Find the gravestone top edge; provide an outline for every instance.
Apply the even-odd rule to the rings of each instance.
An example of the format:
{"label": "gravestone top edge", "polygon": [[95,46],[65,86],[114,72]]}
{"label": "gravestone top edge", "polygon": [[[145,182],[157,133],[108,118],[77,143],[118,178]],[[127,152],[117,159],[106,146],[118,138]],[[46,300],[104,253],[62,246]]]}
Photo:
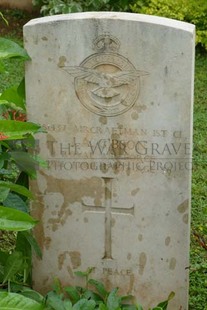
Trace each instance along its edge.
{"label": "gravestone top edge", "polygon": [[194,33],[195,29],[195,25],[189,23],[168,18],[149,15],[143,14],[130,13],[120,12],[83,12],[79,13],[73,13],[57,15],[44,17],[33,19],[24,25],[24,28],[32,26],[38,25],[55,22],[73,20],[96,19],[100,20],[103,19],[130,21],[135,21],[143,23],[147,23],[156,25],[160,25],[168,27],[175,28],[193,33]]}

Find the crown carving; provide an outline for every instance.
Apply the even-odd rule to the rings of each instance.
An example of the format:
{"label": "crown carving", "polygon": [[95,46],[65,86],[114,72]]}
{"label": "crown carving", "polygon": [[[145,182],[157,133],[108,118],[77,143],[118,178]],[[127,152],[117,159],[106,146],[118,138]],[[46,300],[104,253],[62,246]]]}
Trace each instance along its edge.
{"label": "crown carving", "polygon": [[117,52],[119,50],[120,44],[119,40],[115,37],[108,34],[106,34],[99,36],[96,40],[95,39],[93,43],[94,49],[98,52]]}

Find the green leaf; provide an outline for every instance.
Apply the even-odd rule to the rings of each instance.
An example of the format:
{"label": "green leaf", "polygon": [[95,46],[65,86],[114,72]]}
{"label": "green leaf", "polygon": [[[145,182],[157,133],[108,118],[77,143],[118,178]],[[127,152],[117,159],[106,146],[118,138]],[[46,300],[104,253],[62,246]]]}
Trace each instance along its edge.
{"label": "green leaf", "polygon": [[77,271],[75,272],[74,273],[74,274],[80,277],[84,277],[88,276],[88,273],[87,272]]}
{"label": "green leaf", "polygon": [[8,196],[7,197],[3,202],[3,205],[6,207],[15,209],[23,212],[28,213],[28,207],[27,205],[21,197],[16,194],[9,192]]}
{"label": "green leaf", "polygon": [[96,288],[97,291],[103,299],[106,299],[108,295],[108,293],[105,288],[102,282],[92,279],[91,279],[87,282],[92,285]]}
{"label": "green leaf", "polygon": [[7,100],[5,100],[1,99],[1,96],[0,99],[0,106],[7,106],[5,107],[9,108],[13,110],[22,111],[22,109],[17,107],[14,103],[10,102]]}
{"label": "green leaf", "polygon": [[169,302],[173,297],[174,299],[175,293],[173,292],[172,291],[169,295],[167,300],[158,304],[156,309],[155,307],[154,310],[159,310],[159,306],[161,309],[162,310],[166,310]]}
{"label": "green leaf", "polygon": [[133,295],[123,295],[125,296],[120,296],[120,298],[121,302],[126,301],[131,301],[131,302],[135,299]]}
{"label": "green leaf", "polygon": [[25,100],[26,96],[25,83],[25,78],[23,78],[18,86],[17,91],[19,96]]}
{"label": "green leaf", "polygon": [[23,256],[21,252],[16,252],[16,251],[9,255],[9,256],[6,262],[4,270],[4,275],[3,284],[4,284],[9,280],[10,280],[18,273],[22,270],[23,262]]}
{"label": "green leaf", "polygon": [[8,22],[2,13],[3,12],[0,12],[0,16],[8,27],[8,24],[9,26]]}
{"label": "green leaf", "polygon": [[7,197],[9,193],[10,189],[5,187],[0,186],[0,202],[3,202]]}
{"label": "green leaf", "polygon": [[16,152],[9,152],[9,155],[10,153],[12,159],[16,162],[17,165],[20,170],[26,172],[29,176],[33,178],[36,176],[36,172],[38,165],[39,164],[37,160],[35,160],[33,156],[26,152],[14,151]]}
{"label": "green leaf", "polygon": [[0,73],[5,73],[6,69],[5,71],[5,67],[1,60],[0,61]]}
{"label": "green leaf", "polygon": [[105,300],[98,294],[93,292],[94,291],[89,290],[85,289],[87,290],[83,293],[82,297],[87,299],[89,300],[93,300],[97,303],[99,303]]}
{"label": "green leaf", "polygon": [[9,255],[11,255],[6,252],[0,251],[0,264],[5,266],[7,260]]}
{"label": "green leaf", "polygon": [[28,137],[27,136],[30,134],[34,134],[43,131],[39,125],[29,122],[25,122],[10,120],[0,120],[0,127],[1,133],[8,137],[7,140],[19,139],[23,139]]}
{"label": "green leaf", "polygon": [[7,101],[8,103],[12,103],[14,106],[15,107],[19,108],[25,111],[25,102],[24,97],[22,97],[19,95],[18,88],[17,86],[13,86],[7,89],[1,94],[0,99],[2,101]]}
{"label": "green leaf", "polygon": [[25,296],[26,297],[36,301],[37,302],[41,304],[44,300],[44,298],[41,294],[36,291],[33,290],[29,288],[24,287],[22,291],[21,290],[21,295]]}
{"label": "green leaf", "polygon": [[7,260],[9,255],[11,255],[7,252],[0,251],[0,281],[2,284],[4,277],[4,270],[6,263]]}
{"label": "green leaf", "polygon": [[31,246],[22,234],[21,232],[18,232],[16,240],[16,244],[15,251],[18,251],[22,253],[23,259],[23,264],[22,268],[23,268],[22,274],[24,274],[24,283],[26,283],[31,273]]}
{"label": "green leaf", "polygon": [[70,310],[74,309],[72,307],[72,303],[67,303],[67,307],[66,309],[65,304],[60,295],[59,295],[52,291],[47,294],[47,305],[48,305],[54,309],[55,310]]}
{"label": "green leaf", "polygon": [[0,292],[0,309],[3,310],[43,310],[45,307],[42,305],[31,299],[25,297],[19,294],[14,293]]}
{"label": "green leaf", "polygon": [[124,310],[143,310],[143,308],[139,308],[135,305],[122,304],[121,309]]}
{"label": "green leaf", "polygon": [[120,309],[120,297],[118,296],[117,295],[118,288],[116,288],[112,290],[109,295],[107,299],[107,307],[111,310],[116,310]]}
{"label": "green leaf", "polygon": [[24,258],[27,262],[28,263],[30,264],[31,252],[31,247],[30,245],[23,235],[22,232],[18,232],[16,240],[16,244],[15,251],[23,252],[22,253],[22,254]]}
{"label": "green leaf", "polygon": [[88,277],[92,272],[94,269],[93,267],[89,268],[84,272],[80,271],[73,272],[76,273],[74,274],[80,277],[83,277],[88,278]]}
{"label": "green leaf", "polygon": [[0,59],[4,59],[16,57],[21,58],[24,60],[29,60],[30,58],[25,50],[20,46],[16,43],[8,39],[2,38],[0,38]]}
{"label": "green leaf", "polygon": [[64,289],[67,294],[68,294],[70,299],[72,303],[73,304],[77,303],[80,299],[80,295],[79,292],[76,287],[68,286],[70,287],[65,287]]}
{"label": "green leaf", "polygon": [[15,231],[21,231],[28,230],[32,228],[36,225],[38,221],[34,220],[31,216],[23,212],[13,209],[5,207],[0,206],[0,229],[2,230]]}
{"label": "green leaf", "polygon": [[0,187],[8,189],[26,197],[32,199],[34,198],[32,193],[25,187],[20,185],[9,182],[4,181],[0,181]]}
{"label": "green leaf", "polygon": [[[80,300],[74,305],[72,309],[75,310],[91,310],[95,309],[96,305],[96,302],[92,300],[82,299]],[[111,308],[110,310],[112,310]]]}
{"label": "green leaf", "polygon": [[55,293],[58,295],[61,295],[62,293],[62,286],[60,281],[59,278],[55,277],[54,276],[53,283],[52,287],[54,292]]}
{"label": "green leaf", "polygon": [[97,309],[102,310],[108,310],[107,306],[105,304],[101,303],[100,305],[99,303],[99,308]]}
{"label": "green leaf", "polygon": [[20,234],[24,236],[24,237],[28,242],[32,248],[35,252],[38,257],[41,258],[42,258],[42,253],[40,248],[36,240],[33,236],[32,233],[31,233],[28,231],[21,231],[23,232],[19,232],[18,236]]}

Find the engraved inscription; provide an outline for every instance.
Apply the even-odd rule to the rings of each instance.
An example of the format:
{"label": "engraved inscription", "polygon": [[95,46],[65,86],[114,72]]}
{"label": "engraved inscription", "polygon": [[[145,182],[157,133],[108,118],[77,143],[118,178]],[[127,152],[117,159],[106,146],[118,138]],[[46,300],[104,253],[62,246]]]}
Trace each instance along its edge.
{"label": "engraved inscription", "polygon": [[98,52],[88,57],[78,66],[61,66],[66,72],[75,77],[75,88],[77,96],[80,101],[87,109],[96,114],[104,116],[115,116],[123,113],[129,110],[135,103],[138,97],[140,85],[139,84],[139,78],[149,73],[145,71],[137,70],[129,60],[117,53],[120,43],[117,38],[110,35],[103,35],[94,40],[94,46]]}
{"label": "engraved inscription", "polygon": [[[106,126],[100,127],[92,127],[81,125],[75,125],[72,131],[70,128],[70,138],[63,140],[53,138],[60,133],[69,131],[68,124],[43,124],[43,126],[48,132],[44,155],[47,156],[49,170],[70,171],[102,171],[104,174],[108,172],[129,174],[136,173],[160,173],[167,174],[192,170],[191,145],[182,130],[153,129],[124,127],[118,123],[116,127],[110,127]],[[38,139],[36,142],[36,153],[38,154],[40,147]]]}
{"label": "engraved inscription", "polygon": [[134,205],[130,208],[118,208],[112,207],[112,178],[107,178],[103,177],[105,192],[105,199],[104,206],[94,206],[83,204],[83,208],[84,212],[96,211],[97,212],[103,212],[105,215],[105,253],[103,259],[113,259],[112,254],[112,240],[111,236],[112,232],[111,230],[112,224],[112,212],[115,213],[125,214],[132,215],[134,214]]}
{"label": "engraved inscription", "polygon": [[121,270],[109,268],[103,268],[103,275],[105,275],[109,276],[110,275],[115,276],[119,275],[117,276],[129,276],[133,275],[133,271],[130,269],[121,269]]}

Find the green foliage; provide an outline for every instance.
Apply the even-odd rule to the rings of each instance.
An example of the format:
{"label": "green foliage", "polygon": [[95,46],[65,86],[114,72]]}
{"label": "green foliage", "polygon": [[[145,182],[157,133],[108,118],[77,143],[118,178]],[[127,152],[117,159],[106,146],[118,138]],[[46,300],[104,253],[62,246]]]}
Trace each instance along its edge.
{"label": "green foliage", "polygon": [[[37,167],[39,162],[36,158],[28,154],[28,150],[34,143],[34,134],[41,131],[40,126],[36,124],[25,122],[25,93],[24,80],[22,80],[18,86],[11,86],[3,91],[0,95],[0,191],[0,230],[17,232],[13,235],[13,247],[11,251],[2,247],[0,255],[0,281],[2,287],[10,291],[13,285],[18,283],[21,287],[29,281],[31,266],[31,247],[33,247],[37,255],[41,256],[40,250],[30,231],[36,225],[37,221],[28,214],[28,200],[33,199],[33,195],[28,189],[28,184],[24,180],[26,176],[35,177]],[[29,60],[29,57],[24,49],[19,45],[7,39],[0,38],[0,66],[1,74],[6,73],[5,61],[11,61],[11,59],[17,59],[22,61]],[[0,297],[0,309],[30,309],[22,306],[24,302],[21,298],[15,295],[5,294],[2,293]],[[28,300],[31,305],[31,309],[40,309],[39,304],[35,305]]]}
{"label": "green foliage", "polygon": [[41,7],[40,11],[42,15],[50,15],[71,13],[89,11],[121,11],[138,13],[161,16],[191,23],[196,25],[196,44],[207,50],[207,0],[132,0],[134,1],[126,0],[120,0],[116,1],[110,0],[33,0],[33,4]]}
{"label": "green foliage", "polygon": [[[22,285],[10,285],[10,292],[0,292],[0,309],[11,310],[18,310],[22,309],[33,310],[106,310],[143,310],[143,307],[135,302],[132,295],[122,296],[118,295],[118,288],[115,288],[110,291],[107,291],[102,283],[96,280],[92,279],[89,280],[89,275],[92,269],[88,269],[87,274],[83,273],[78,273],[86,279],[86,287],[71,286],[62,288],[58,280],[56,279],[53,292],[51,291],[44,297],[37,292],[29,288]],[[13,279],[24,266],[23,253],[16,251],[7,259],[6,254],[2,252],[0,257],[5,266],[4,270],[4,274],[0,274],[1,279],[4,283],[9,280]],[[166,300],[160,303],[155,307],[148,310],[167,310],[169,301],[174,297],[173,291]]]}
{"label": "green foliage", "polygon": [[14,293],[0,292],[0,309],[5,310],[40,310],[44,309],[44,306],[29,298],[22,296],[19,294]]}
{"label": "green foliage", "polygon": [[0,207],[0,229],[2,230],[15,231],[22,231],[31,229],[36,225],[37,221],[35,220],[30,216],[26,213],[12,208],[2,207]]}
{"label": "green foliage", "polygon": [[[74,286],[64,287],[62,289],[60,284],[57,280],[53,291],[47,294],[46,302],[46,306],[50,307],[53,310],[95,310],[93,309],[102,310],[143,310],[143,307],[134,301],[134,297],[130,295],[124,296],[118,295],[118,288],[115,288],[110,291],[107,291],[103,283],[99,281],[93,279],[89,279],[90,273],[94,269],[90,268],[85,272],[76,272],[75,274],[84,278],[85,278],[85,287]],[[166,310],[168,306],[169,301],[174,297],[174,293],[172,292],[165,301],[160,303],[155,307],[148,310]]]}
{"label": "green foliage", "polygon": [[33,4],[41,7],[41,14],[46,15],[50,15],[61,14],[78,12],[89,11],[129,11],[130,9],[130,5],[135,1],[123,0],[114,1],[112,0],[59,0],[33,0]]}
{"label": "green foliage", "polygon": [[140,13],[165,17],[175,19],[182,21],[188,22],[196,25],[197,32],[196,33],[196,44],[201,46],[207,50],[207,4],[206,0],[149,0],[144,6],[140,7],[140,1],[130,6],[133,13]]}
{"label": "green foliage", "polygon": [[[206,85],[207,81],[207,57],[197,56],[196,61],[195,73],[194,118],[194,139],[193,162],[192,187],[192,219],[191,224],[193,233],[191,240],[191,257],[190,280],[190,301],[189,310],[202,310],[206,308],[207,292],[207,271],[206,256],[207,252],[204,246],[207,242],[207,198],[206,200],[207,192],[207,185],[206,181],[207,177],[207,152],[206,143],[207,121],[206,123],[207,115],[207,103],[206,105],[207,91]],[[204,243],[201,243],[203,239]]]}

